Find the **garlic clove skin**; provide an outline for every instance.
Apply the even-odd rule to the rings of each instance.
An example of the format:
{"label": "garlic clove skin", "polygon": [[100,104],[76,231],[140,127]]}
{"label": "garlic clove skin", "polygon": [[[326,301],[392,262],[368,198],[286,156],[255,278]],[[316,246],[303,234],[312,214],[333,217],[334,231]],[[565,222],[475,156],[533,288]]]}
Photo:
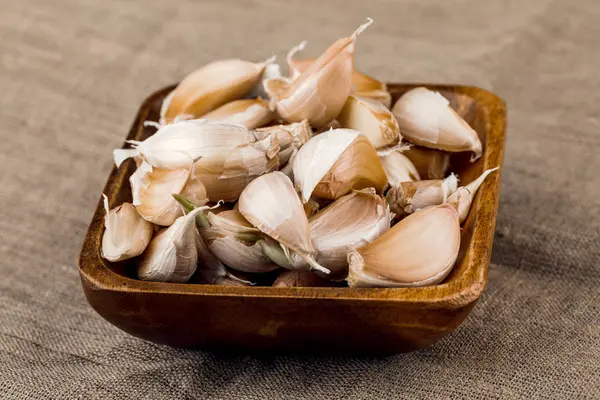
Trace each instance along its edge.
{"label": "garlic clove skin", "polygon": [[293,171],[296,187],[301,194],[302,202],[307,202],[312,195],[320,198],[334,200],[350,192],[354,189],[358,190],[368,187],[374,187],[380,194],[387,185],[387,177],[375,149],[367,138],[356,131],[347,129],[334,129],[315,136],[300,149],[294,160]]}
{"label": "garlic clove skin", "polygon": [[330,279],[343,279],[347,272],[347,253],[350,249],[368,244],[390,229],[391,217],[390,209],[385,200],[378,196],[373,188],[369,188],[354,192],[338,199],[310,219],[309,223],[312,242],[317,254],[315,258],[319,264],[331,270]]}
{"label": "garlic clove skin", "polygon": [[351,94],[347,99],[345,105],[340,113],[336,118],[342,128],[352,129],[360,132],[368,138],[376,149],[398,144],[402,137],[400,133],[400,129],[395,117],[382,103],[371,99]]}
{"label": "garlic clove skin", "polygon": [[409,159],[413,164],[418,172],[421,179],[444,179],[450,163],[450,153],[418,146],[411,146],[401,151],[401,153]]}
{"label": "garlic clove skin", "polygon": [[351,36],[337,40],[323,54],[292,82],[286,85],[283,81],[279,81],[276,89],[265,83],[265,88],[276,104],[278,114],[285,120],[289,122],[298,122],[306,118],[313,127],[318,128],[335,119],[341,110],[351,90],[354,55],[354,44],[359,34],[373,22],[369,19],[367,23],[360,26]]}
{"label": "garlic clove skin", "polygon": [[158,233],[152,240],[143,255],[138,266],[137,274],[139,279],[162,282],[187,282],[196,270],[198,262],[198,243],[199,235],[195,225],[195,218],[197,214],[203,212],[204,207],[200,207],[179,218],[168,228]]}
{"label": "garlic clove skin", "polygon": [[226,103],[240,98],[249,93],[258,82],[266,66],[274,61],[273,58],[261,63],[254,63],[237,59],[215,61],[204,66],[185,77],[175,89],[167,105],[162,119],[164,123],[172,123],[179,115],[191,115],[196,119]]}
{"label": "garlic clove skin", "polygon": [[387,176],[389,185],[393,187],[398,186],[401,182],[414,181],[420,180],[420,176],[414,164],[402,153],[398,151],[393,151],[387,155],[379,157]]}
{"label": "garlic clove skin", "polygon": [[103,258],[109,261],[114,262],[122,261],[142,254],[148,245],[153,235],[153,229],[152,225],[140,216],[133,205],[129,203],[124,203],[119,206],[109,210],[108,199],[103,193],[103,201],[106,214],[104,220],[106,228],[103,235],[101,252]]}
{"label": "garlic clove skin", "polygon": [[479,188],[489,174],[499,169],[499,166],[485,171],[476,179],[464,187],[460,187],[447,199],[448,203],[454,205],[457,209],[459,220],[461,224],[465,221],[469,213],[473,199]]}
{"label": "garlic clove skin", "polygon": [[130,183],[132,190],[133,204],[142,218],[157,225],[168,226],[184,213],[172,194],[180,195],[186,197],[196,206],[204,206],[208,201],[206,190],[196,173],[194,168],[184,168],[173,170],[169,170],[154,168],[144,161],[136,171],[130,176]]}
{"label": "garlic clove skin", "polygon": [[275,62],[271,62],[266,65],[260,78],[251,91],[244,97],[252,99],[258,97],[265,98],[269,98],[268,93],[265,91],[263,83],[264,81],[268,80],[282,77],[281,68],[279,64]]}
{"label": "garlic clove skin", "polygon": [[401,182],[398,186],[390,188],[386,194],[386,199],[390,205],[392,212],[399,216],[403,216],[424,208],[431,206],[439,205],[447,201],[450,195],[457,191],[458,183],[458,178],[453,174],[443,180],[428,180],[409,182]]}
{"label": "garlic clove skin", "polygon": [[311,242],[308,221],[301,202],[289,178],[284,174],[278,171],[263,175],[254,180],[244,189],[239,199],[239,212],[254,226],[289,249],[297,253],[309,263],[310,267],[329,274],[329,271],[316,263],[313,258],[315,250]]}
{"label": "garlic clove skin", "polygon": [[252,132],[257,140],[263,140],[270,136],[275,135],[277,138],[280,148],[283,150],[291,148],[299,149],[301,147],[313,136],[311,127],[307,120],[303,120],[303,121],[291,124],[271,126],[257,129]]}
{"label": "garlic clove skin", "polygon": [[243,126],[248,129],[255,129],[266,125],[274,119],[275,115],[269,108],[269,103],[261,98],[255,99],[247,99],[237,100],[227,103],[203,116],[202,119],[207,120],[218,121],[231,124],[235,124]]}
{"label": "garlic clove skin", "polygon": [[288,270],[283,270],[273,283],[271,287],[328,287],[335,286],[330,280],[325,279],[310,271]]}
{"label": "garlic clove skin", "polygon": [[394,105],[392,111],[396,118],[404,137],[411,142],[418,145],[452,152],[473,151],[472,162],[481,157],[482,151],[482,144],[477,134],[450,106],[448,100],[438,93],[422,87],[407,91]]}
{"label": "garlic clove skin", "polygon": [[456,209],[448,203],[424,209],[408,216],[371,243],[348,253],[349,273],[347,280],[350,287],[404,287],[433,285],[441,282],[451,271],[457,258],[460,246],[460,226]]}

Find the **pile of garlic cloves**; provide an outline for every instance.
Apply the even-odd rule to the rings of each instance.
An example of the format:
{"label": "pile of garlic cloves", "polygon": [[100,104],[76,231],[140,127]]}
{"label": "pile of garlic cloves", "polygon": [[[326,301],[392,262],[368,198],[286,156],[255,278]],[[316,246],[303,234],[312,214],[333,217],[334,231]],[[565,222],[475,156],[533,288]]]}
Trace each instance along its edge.
{"label": "pile of garlic cloves", "polygon": [[456,264],[461,240],[461,225],[467,218],[476,192],[493,169],[488,170],[468,185],[461,186],[459,177],[449,171],[452,153],[471,152],[471,162],[482,156],[482,144],[475,130],[454,110],[443,95],[422,86],[405,92],[394,104],[385,84],[354,69],[354,52],[360,36],[373,21],[369,19],[352,34],[335,42],[317,59],[296,59],[306,42],[292,48],[287,55],[288,75],[284,76],[274,57],[258,63],[234,59],[211,62],[188,75],[163,101],[159,121],[151,123],[157,131],[144,141],[128,141],[128,148],[114,150],[114,161],[118,168],[125,162],[135,162],[136,169],[129,179],[132,201],[110,207],[105,195],[105,226],[101,254],[109,263],[134,258],[135,274],[140,280],[237,286],[268,285],[275,287],[316,286],[349,287],[406,287],[432,285],[442,282]]}

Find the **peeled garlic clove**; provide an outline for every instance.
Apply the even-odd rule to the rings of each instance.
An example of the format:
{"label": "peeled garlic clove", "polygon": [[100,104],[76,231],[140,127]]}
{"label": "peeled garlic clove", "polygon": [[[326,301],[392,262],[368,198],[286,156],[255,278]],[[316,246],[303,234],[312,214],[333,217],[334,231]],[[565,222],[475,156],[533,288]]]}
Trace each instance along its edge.
{"label": "peeled garlic clove", "polygon": [[273,172],[261,176],[251,182],[244,190],[239,199],[239,211],[251,224],[306,260],[313,269],[328,273],[329,271],[316,263],[313,258],[315,250],[311,242],[308,222],[302,205],[289,178],[281,172]]}
{"label": "peeled garlic clove", "polygon": [[164,282],[187,282],[196,270],[198,262],[198,249],[197,242],[199,235],[195,225],[195,218],[197,214],[203,212],[204,207],[200,207],[179,218],[168,228],[158,233],[152,240],[143,255],[138,266],[137,274],[140,279],[144,280]]}
{"label": "peeled garlic clove", "polygon": [[281,273],[272,284],[273,287],[326,287],[335,286],[332,282],[319,276],[312,272],[308,271],[302,271],[294,270],[296,271],[284,270]]}
{"label": "peeled garlic clove", "polygon": [[288,122],[297,122],[307,119],[313,127],[318,128],[336,118],[343,106],[351,90],[353,65],[354,44],[359,34],[373,22],[369,19],[367,23],[362,25],[349,37],[339,39],[333,44],[305,71],[288,85],[281,81],[277,82],[279,87],[275,88],[266,84],[265,88],[275,103],[279,115]]}
{"label": "peeled garlic clove", "polygon": [[254,136],[258,140],[263,140],[270,136],[276,136],[280,147],[283,150],[291,148],[295,148],[297,149],[301,147],[313,136],[311,128],[307,120],[286,125],[279,125],[260,128],[253,131]]}
{"label": "peeled garlic clove", "polygon": [[242,126],[212,121],[196,120],[191,120],[170,124],[160,128],[156,133],[142,142],[132,141],[127,142],[135,147],[131,149],[118,149],[113,151],[115,162],[118,168],[126,158],[141,156],[153,167],[169,169],[189,168],[194,160],[210,156],[226,158],[230,151],[236,147],[255,141],[254,135],[249,130]]}
{"label": "peeled garlic clove", "polygon": [[376,194],[374,188],[369,188],[349,194],[338,199],[310,219],[309,223],[312,241],[316,251],[316,259],[318,263],[331,271],[330,279],[343,279],[347,271],[347,253],[350,249],[363,246],[373,241],[389,229],[391,220],[390,208],[382,198]]}
{"label": "peeled garlic clove", "polygon": [[409,182],[401,182],[398,186],[390,188],[386,195],[386,199],[390,205],[392,211],[397,215],[401,216],[412,213],[423,208],[441,204],[448,200],[449,196],[456,192],[458,183],[457,177],[453,174],[443,180],[428,180]]}
{"label": "peeled garlic clove", "polygon": [[394,151],[385,156],[380,156],[381,163],[386,173],[388,180],[390,186],[394,187],[398,186],[401,182],[414,181],[420,180],[420,176],[414,164],[402,152]]}
{"label": "peeled garlic clove", "polygon": [[102,257],[112,262],[122,261],[140,255],[146,249],[152,237],[153,231],[152,225],[141,217],[133,206],[129,203],[124,203],[117,207],[109,211],[108,199],[103,193],[103,201],[106,214],[104,219],[105,225],[105,229],[102,240]]}
{"label": "peeled garlic clove", "polygon": [[208,202],[206,190],[196,174],[194,168],[185,168],[170,170],[154,168],[144,161],[141,165],[130,177],[130,182],[132,190],[133,204],[140,215],[146,220],[157,225],[168,226],[184,213],[176,200],[171,196],[174,194],[184,196],[196,206],[202,206]]}
{"label": "peeled garlic clove", "polygon": [[261,63],[254,63],[237,59],[221,60],[210,63],[188,75],[175,89],[169,101],[162,118],[166,124],[171,122],[179,115],[192,115],[195,119],[230,101],[238,99],[249,93],[258,82],[266,65],[274,61],[273,58]]}
{"label": "peeled garlic clove", "polygon": [[408,216],[371,243],[348,253],[349,273],[347,280],[350,287],[396,287],[425,286],[439,283],[449,274],[457,258],[460,245],[460,226],[456,209],[447,203],[441,205],[427,208]]}
{"label": "peeled garlic clove", "polygon": [[477,134],[450,106],[448,100],[438,93],[422,87],[418,87],[407,92],[396,102],[392,109],[404,137],[412,143],[432,148],[453,152],[473,151],[472,162],[482,155],[482,144]]}
{"label": "peeled garlic clove", "polygon": [[341,112],[336,118],[342,128],[352,129],[360,132],[368,138],[376,149],[397,144],[401,139],[400,130],[395,117],[387,108],[377,101],[355,95],[350,95],[347,100]]}
{"label": "peeled garlic clove", "polygon": [[210,120],[233,124],[241,125],[249,129],[255,129],[266,125],[274,119],[275,115],[269,108],[268,102],[260,98],[255,99],[249,99],[235,100],[224,105],[202,116],[203,120]]}
{"label": "peeled garlic clove", "polygon": [[450,164],[450,154],[446,152],[418,146],[411,146],[403,150],[402,149],[402,154],[408,158],[414,165],[422,179],[443,179]]}
{"label": "peeled garlic clove", "polygon": [[451,195],[448,199],[448,203],[454,205],[457,209],[461,225],[467,218],[473,199],[477,191],[488,175],[497,170],[499,167],[495,168],[486,170],[475,180],[463,187],[459,187],[456,192]]}
{"label": "peeled garlic clove", "polygon": [[314,137],[301,148],[294,160],[293,171],[296,187],[300,191],[303,202],[307,202],[311,196],[327,199],[336,199],[350,192],[354,189],[362,189],[368,187],[374,187],[380,194],[387,185],[387,178],[376,151],[367,138],[356,131],[347,129],[336,129],[325,132]]}

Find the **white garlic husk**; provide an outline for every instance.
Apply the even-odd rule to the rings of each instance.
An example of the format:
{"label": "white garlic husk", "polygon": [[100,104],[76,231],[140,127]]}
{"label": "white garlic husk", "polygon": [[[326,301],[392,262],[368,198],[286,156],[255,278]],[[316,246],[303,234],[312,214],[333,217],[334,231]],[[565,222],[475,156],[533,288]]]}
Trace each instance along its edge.
{"label": "white garlic husk", "polygon": [[429,207],[408,216],[368,245],[352,250],[348,253],[349,273],[347,280],[350,287],[398,287],[425,286],[440,283],[451,271],[457,258],[460,246],[460,226],[456,209],[447,203],[437,206]]}
{"label": "white garlic husk", "polygon": [[458,184],[458,178],[453,174],[442,180],[427,180],[407,182],[402,182],[397,186],[390,188],[386,194],[386,198],[392,211],[399,216],[412,213],[416,211],[427,207],[441,204],[447,201],[449,197],[457,190]]}
{"label": "white garlic husk", "polygon": [[499,169],[499,166],[485,171],[476,179],[467,185],[459,188],[447,199],[448,203],[454,205],[457,209],[461,225],[466,219],[469,213],[473,199],[479,188],[489,174]]}
{"label": "white garlic husk", "polygon": [[126,202],[114,208],[109,210],[108,199],[103,193],[103,201],[106,214],[104,219],[105,225],[105,229],[102,240],[102,247],[101,249],[102,257],[109,261],[114,262],[122,261],[142,254],[148,245],[153,235],[153,228],[151,224],[142,218],[131,204]]}

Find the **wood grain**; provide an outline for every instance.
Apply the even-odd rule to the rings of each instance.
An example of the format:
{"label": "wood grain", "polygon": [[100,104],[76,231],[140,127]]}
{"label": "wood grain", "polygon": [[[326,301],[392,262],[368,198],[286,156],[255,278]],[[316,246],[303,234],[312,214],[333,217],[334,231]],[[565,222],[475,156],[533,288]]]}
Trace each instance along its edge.
{"label": "wood grain", "polygon": [[[88,230],[79,259],[79,269],[84,292],[90,304],[105,319],[128,333],[154,342],[173,346],[278,351],[288,350],[350,354],[392,354],[428,346],[455,330],[466,317],[483,291],[486,283],[498,206],[500,174],[493,174],[486,181],[477,195],[463,229],[459,259],[453,271],[442,284],[419,288],[384,289],[292,287],[287,288],[223,286],[147,282],[134,279],[133,261],[118,263],[108,263],[100,257],[104,212],[100,199]],[[441,91],[477,131],[484,144],[484,155],[474,164],[469,163],[469,154],[461,154],[451,159],[451,170],[459,174],[462,185],[470,182],[486,169],[502,165],[506,125],[506,110],[504,102],[493,93],[474,87],[423,84],[428,88]],[[152,94],[141,106],[127,139],[142,140],[152,134],[155,129],[143,126],[144,120],[157,120],[161,102],[172,86]],[[130,159],[110,174],[104,192],[108,197],[111,208],[132,198],[127,181],[136,166]],[[420,85],[388,84],[394,102],[405,91]]]}

